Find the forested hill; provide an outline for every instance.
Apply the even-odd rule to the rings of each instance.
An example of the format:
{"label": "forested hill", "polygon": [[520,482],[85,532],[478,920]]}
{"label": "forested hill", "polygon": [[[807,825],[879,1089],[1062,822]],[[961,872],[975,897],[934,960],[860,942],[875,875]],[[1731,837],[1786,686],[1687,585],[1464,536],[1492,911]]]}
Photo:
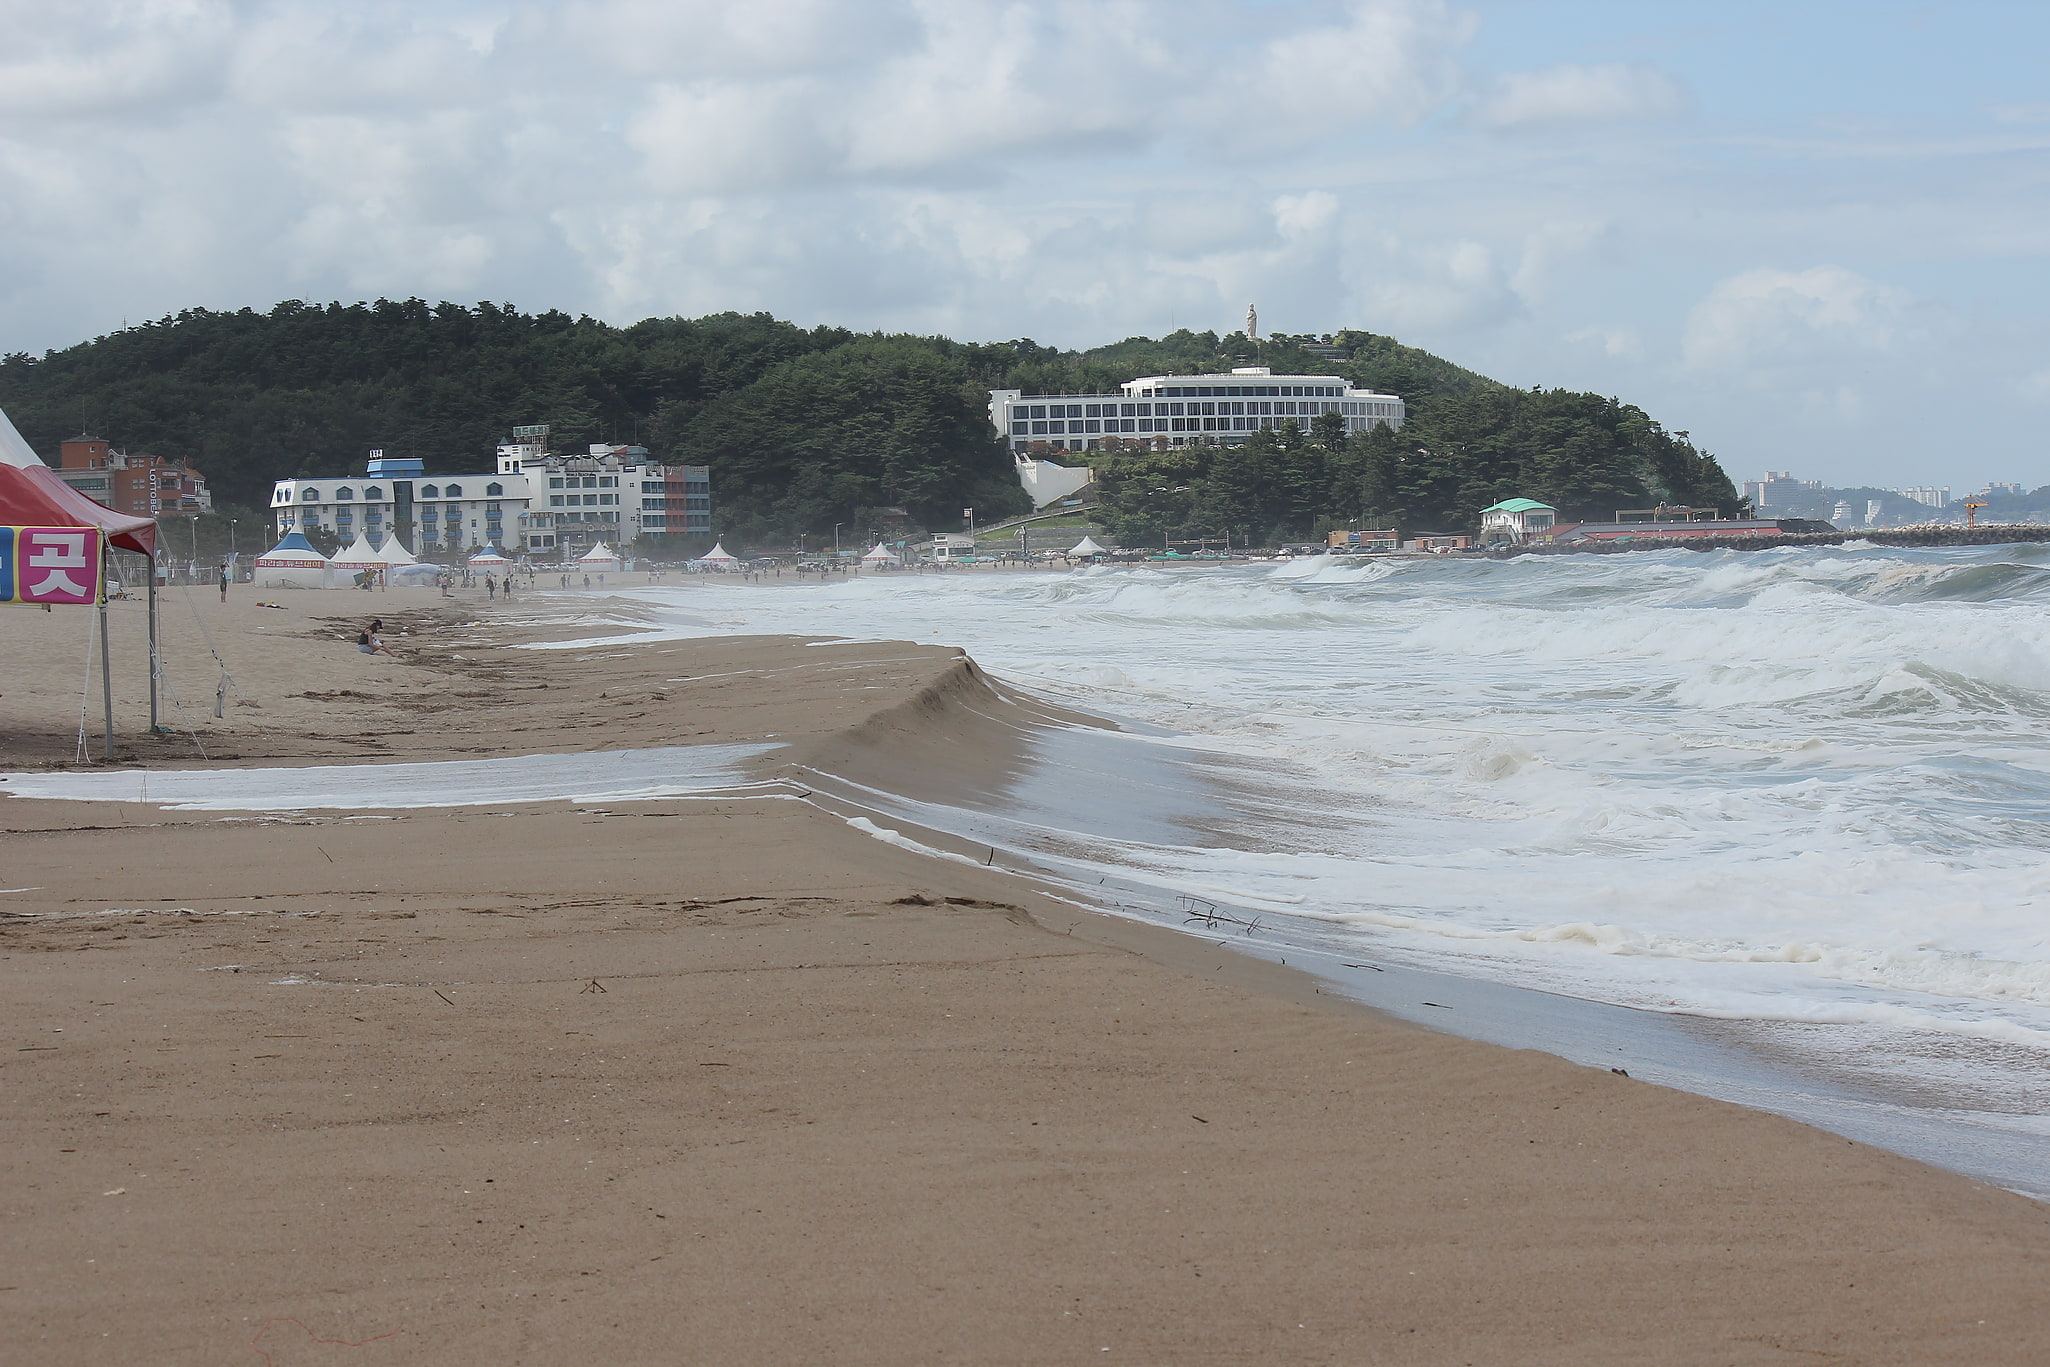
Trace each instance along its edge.
{"label": "forested hill", "polygon": [[[561,313],[408,301],[342,305],[288,301],[264,313],[193,310],[48,354],[0,357],[0,403],[36,449],[50,455],[62,438],[87,430],[131,450],[192,459],[224,502],[263,507],[275,478],[359,470],[369,449],[424,459],[431,474],[476,470],[516,423],[549,423],[559,450],[597,441],[641,443],[665,461],[712,465],[721,530],[744,539],[822,530],[874,506],[901,505],[928,527],[952,526],[965,505],[988,517],[1024,507],[1004,444],[987,425],[987,389],[1092,393],[1147,373],[1198,373],[1257,363],[1285,371],[1332,372],[1408,399],[1413,422],[1393,445],[1307,432],[1264,444],[1254,465],[1217,451],[1107,460],[1104,482],[1123,490],[1109,514],[1130,520],[1134,534],[1307,534],[1318,520],[1398,519],[1418,529],[1467,525],[1480,505],[1521,492],[1575,509],[1657,497],[1732,505],[1735,496],[1716,463],[1632,408],[1597,396],[1517,391],[1383,336],[1344,334],[1354,359],[1336,366],[1300,350],[1301,339],[1182,332],[1075,352],[1020,341],[986,344],[795,326],[762,314],[650,319],[623,328]],[[1154,460],[1176,467],[1168,501],[1150,502]]]}

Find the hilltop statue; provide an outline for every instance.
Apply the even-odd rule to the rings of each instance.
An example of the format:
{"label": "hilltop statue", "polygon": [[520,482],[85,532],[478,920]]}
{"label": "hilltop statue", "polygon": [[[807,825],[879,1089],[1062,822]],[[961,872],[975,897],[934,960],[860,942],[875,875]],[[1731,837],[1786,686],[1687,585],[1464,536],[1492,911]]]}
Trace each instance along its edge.
{"label": "hilltop statue", "polygon": [[1245,333],[1249,341],[1258,341],[1258,320],[1256,307],[1249,303],[1245,325]]}

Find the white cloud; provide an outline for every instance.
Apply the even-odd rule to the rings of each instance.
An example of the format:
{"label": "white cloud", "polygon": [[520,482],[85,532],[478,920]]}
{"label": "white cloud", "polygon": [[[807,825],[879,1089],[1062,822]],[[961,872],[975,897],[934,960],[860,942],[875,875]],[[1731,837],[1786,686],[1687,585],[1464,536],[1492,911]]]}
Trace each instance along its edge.
{"label": "white cloud", "polygon": [[1920,333],[1911,315],[1913,303],[1906,293],[1839,266],[1825,265],[1798,271],[1770,268],[1750,269],[1720,281],[1688,315],[1682,352],[1689,367],[1752,370],[1813,365],[1825,355],[1847,351],[1883,354]]}
{"label": "white cloud", "polygon": [[1481,127],[1499,130],[1587,123],[1632,122],[1669,118],[1686,111],[1688,101],[1683,88],[1671,77],[1651,67],[1633,64],[1559,65],[1532,72],[1505,75],[1468,116]]}
{"label": "white cloud", "polygon": [[[1246,151],[1272,151],[1279,139],[1302,139],[1333,127],[1368,120],[1413,124],[1452,97],[1462,84],[1457,55],[1478,30],[1477,18],[1434,0],[1353,0],[1337,23],[1276,35],[1266,42],[1252,71],[1228,97],[1216,102],[1227,118],[1219,131]],[[1245,117],[1248,101],[1260,112],[1257,120]]]}
{"label": "white cloud", "polygon": [[1355,264],[1355,272],[1366,275],[1359,292],[1367,314],[1364,326],[1380,332],[1454,334],[1494,326],[1523,315],[1525,306],[1510,285],[1495,251],[1484,243],[1472,239],[1418,243],[1383,234],[1370,261]]}

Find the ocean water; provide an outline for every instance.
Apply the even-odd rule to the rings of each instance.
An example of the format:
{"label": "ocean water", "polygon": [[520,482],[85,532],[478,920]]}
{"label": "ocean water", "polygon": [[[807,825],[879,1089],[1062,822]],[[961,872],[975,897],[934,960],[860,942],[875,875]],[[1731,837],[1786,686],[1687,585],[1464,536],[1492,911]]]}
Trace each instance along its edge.
{"label": "ocean water", "polygon": [[1481,562],[1443,559],[911,576],[755,587],[707,583],[638,592],[666,637],[751,631],[959,645],[1002,683],[1123,721],[1124,731],[1048,738],[1041,769],[966,811],[867,792],[877,811],[972,839],[1094,895],[1170,919],[1213,906],[1335,960],[1367,957],[1756,1032],[1758,1050],[2019,1133],[2050,1134],[2050,548],[2039,546],[1906,550],[1853,546],[1773,552],[1662,552]]}

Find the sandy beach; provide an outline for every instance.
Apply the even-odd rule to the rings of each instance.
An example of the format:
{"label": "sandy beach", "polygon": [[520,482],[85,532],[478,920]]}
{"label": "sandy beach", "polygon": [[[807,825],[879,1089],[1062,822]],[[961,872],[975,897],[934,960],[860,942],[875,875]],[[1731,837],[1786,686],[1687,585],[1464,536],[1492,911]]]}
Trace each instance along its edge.
{"label": "sandy beach", "polygon": [[[1322,996],[1311,981],[1215,944],[1077,908],[1008,873],[884,843],[787,778],[811,765],[945,787],[992,782],[1033,728],[1072,718],[1000,694],[958,650],[746,636],[536,652],[519,643],[595,636],[636,609],[602,596],[285,592],[171,593],[164,603],[170,734],[148,735],[139,603],[115,605],[117,769],[420,761],[773,743],[737,795],[262,814],[0,796],[0,958],[8,1038],[0,1078],[0,1360],[39,1363],[718,1363],[2035,1364],[2050,1360],[2050,1208],[1784,1119],[1547,1057],[1426,1032]],[[84,697],[87,614],[20,610],[0,618],[0,772],[71,765],[82,711],[97,745],[98,696]],[[359,655],[353,632],[376,614],[400,659]]]}

